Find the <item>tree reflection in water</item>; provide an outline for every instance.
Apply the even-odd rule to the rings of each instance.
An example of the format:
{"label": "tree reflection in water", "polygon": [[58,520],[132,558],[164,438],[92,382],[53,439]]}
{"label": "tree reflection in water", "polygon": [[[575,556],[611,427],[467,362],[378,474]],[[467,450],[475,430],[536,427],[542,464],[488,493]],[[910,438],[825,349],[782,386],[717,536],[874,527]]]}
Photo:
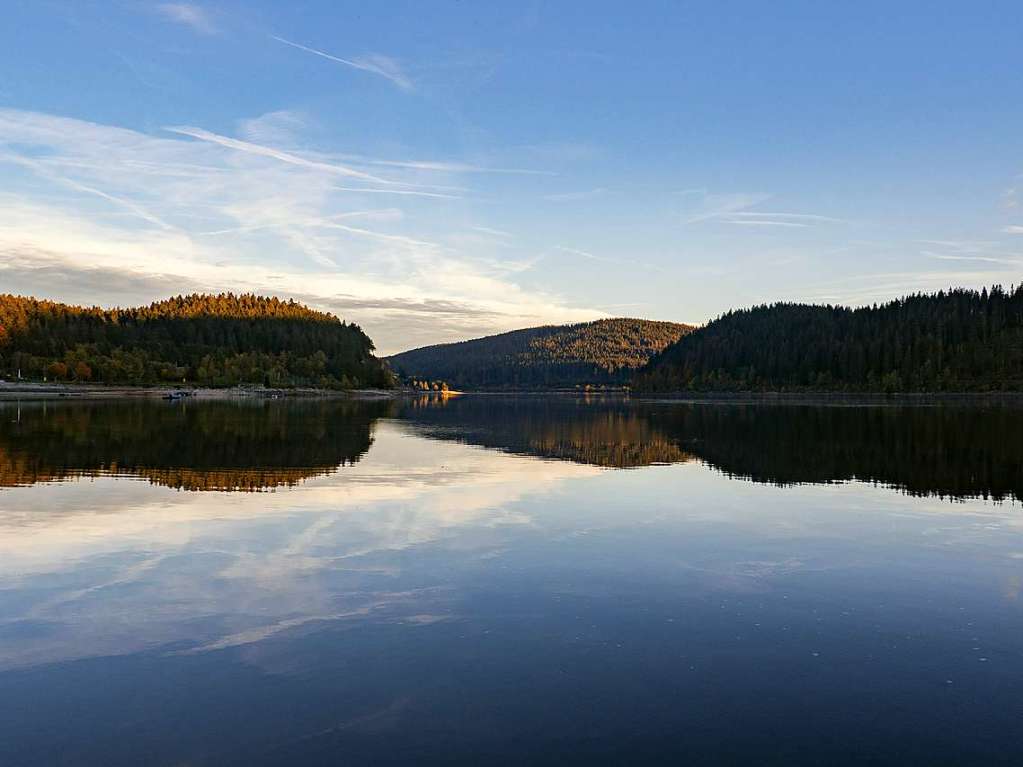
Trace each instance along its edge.
{"label": "tree reflection in water", "polygon": [[959,498],[1022,499],[1023,491],[1023,406],[1004,403],[974,404],[771,404],[763,402],[654,402],[596,397],[495,397],[480,395],[450,399],[440,406],[434,401],[406,405],[401,414],[423,434],[437,439],[452,439],[510,452],[622,468],[701,460],[732,477],[781,485],[858,480],[883,484],[912,494]]}
{"label": "tree reflection in water", "polygon": [[471,395],[447,398],[431,397],[371,402],[337,400],[63,403],[0,406],[0,487],[111,474],[136,476],[164,486],[185,490],[258,491],[293,485],[357,462],[371,449],[374,422],[383,417],[397,418],[423,437],[457,441],[512,453],[614,468],[630,468],[701,460],[731,477],[781,485],[859,481],[873,482],[914,494],[954,498],[1023,499],[1023,408],[1010,404],[885,405],[646,402],[604,397]]}
{"label": "tree reflection in water", "polygon": [[183,490],[256,491],[291,486],[309,478],[331,473],[362,458],[371,447],[373,423],[392,408],[391,402],[364,403],[335,400],[299,400],[288,402],[248,401],[169,403],[151,401],[6,405],[0,408],[0,487],[112,474],[136,476],[157,484]]}

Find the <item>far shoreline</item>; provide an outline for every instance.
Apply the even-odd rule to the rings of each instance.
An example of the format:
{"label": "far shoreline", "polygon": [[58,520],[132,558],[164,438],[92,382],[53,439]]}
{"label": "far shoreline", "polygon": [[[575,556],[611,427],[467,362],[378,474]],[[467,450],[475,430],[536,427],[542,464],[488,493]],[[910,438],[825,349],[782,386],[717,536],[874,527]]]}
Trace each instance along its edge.
{"label": "far shoreline", "polygon": [[256,386],[213,387],[186,385],[181,386],[59,383],[20,381],[0,381],[0,402],[19,401],[148,399],[213,401],[299,399],[342,399],[366,401],[404,398],[462,396],[468,394],[487,396],[555,396],[624,398],[647,403],[662,402],[792,404],[925,404],[1006,401],[1023,404],[1023,392],[881,392],[789,391],[649,392],[615,388],[570,389],[566,388],[535,389],[423,390],[405,387],[390,389],[353,389],[349,390],[307,387],[269,389]]}
{"label": "far shoreline", "polygon": [[923,404],[942,402],[987,402],[1001,400],[1023,403],[1023,392],[1015,391],[961,392],[851,392],[829,391],[691,391],[661,392],[635,391],[624,388],[593,388],[586,389],[555,388],[545,389],[532,388],[512,389],[467,389],[456,392],[463,395],[527,397],[532,396],[553,396],[595,398],[601,397],[627,399],[645,403],[668,402],[744,403],[844,404]]}
{"label": "far shoreline", "polygon": [[97,383],[84,384],[0,381],[0,401],[49,400],[66,400],[155,399],[210,400],[320,398],[370,400],[392,399],[407,394],[403,389],[363,389],[343,390],[307,387],[271,389],[239,386],[222,388],[187,385],[176,386],[101,384]]}

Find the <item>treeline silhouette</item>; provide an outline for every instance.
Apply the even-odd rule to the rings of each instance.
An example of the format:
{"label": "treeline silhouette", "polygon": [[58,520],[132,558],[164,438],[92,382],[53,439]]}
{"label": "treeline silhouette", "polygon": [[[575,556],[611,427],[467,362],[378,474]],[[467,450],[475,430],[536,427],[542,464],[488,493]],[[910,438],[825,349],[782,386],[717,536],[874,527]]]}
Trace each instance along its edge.
{"label": "treeline silhouette", "polygon": [[691,330],[690,326],[673,323],[634,319],[611,319],[570,325],[536,327],[462,342],[429,346],[390,356],[387,360],[398,374],[407,379],[441,380],[456,388],[469,389],[504,388],[546,388],[622,384],[626,382],[633,371],[645,365],[652,356]]}
{"label": "treeline silhouette", "polygon": [[293,302],[247,294],[182,295],[144,307],[121,309],[88,308],[12,295],[0,295],[0,370],[8,376],[64,381],[140,384],[183,382],[214,386],[227,386],[245,383],[273,386],[382,387],[392,386],[392,376],[373,354],[373,343],[359,327]]}
{"label": "treeline silhouette", "polygon": [[954,498],[1023,499],[1023,406],[1002,404],[981,407],[947,404],[920,406],[706,403],[646,403],[607,397],[495,397],[480,395],[408,403],[400,416],[429,438],[461,441],[503,451],[610,467],[627,468],[700,459],[728,476],[782,486],[859,480],[889,486],[911,494]]}
{"label": "treeline silhouette", "polygon": [[390,412],[391,402],[352,402],[335,400],[173,403],[133,400],[123,403],[35,403],[31,405],[0,404],[0,488],[103,475],[126,475],[144,478],[153,483],[183,490],[256,491],[294,485],[311,477],[327,474],[358,461],[371,448],[373,423]]}
{"label": "treeline silhouette", "polygon": [[788,390],[899,392],[904,391],[1018,391],[1023,389],[1023,286],[1006,291],[999,286],[979,291],[961,289],[914,295],[880,305],[856,309],[842,307],[781,303],[730,312],[686,336],[654,357],[633,382],[633,389],[658,392],[691,390],[722,391]]}

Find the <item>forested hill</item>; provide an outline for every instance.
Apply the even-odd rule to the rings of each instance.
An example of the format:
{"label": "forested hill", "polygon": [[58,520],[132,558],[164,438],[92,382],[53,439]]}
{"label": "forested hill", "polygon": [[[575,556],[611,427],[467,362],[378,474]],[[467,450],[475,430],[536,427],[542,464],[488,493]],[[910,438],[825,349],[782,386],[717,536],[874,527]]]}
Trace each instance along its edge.
{"label": "forested hill", "polygon": [[384,365],[372,355],[373,343],[359,327],[289,300],[229,294],[180,296],[139,308],[117,309],[88,308],[11,295],[0,295],[0,376],[14,377],[19,369],[25,378],[122,383],[184,382],[216,386],[246,383],[280,386],[301,385],[338,387],[389,386],[392,378]]}
{"label": "forested hill", "polygon": [[1023,287],[1007,290],[997,287],[979,292],[963,289],[913,295],[886,304],[856,309],[840,307],[784,303],[732,311],[687,336],[652,359],[633,381],[633,388],[649,391],[720,390],[945,391],[1023,391]]}
{"label": "forested hill", "polygon": [[422,347],[387,358],[395,372],[407,378],[441,380],[460,388],[529,388],[616,384],[625,383],[634,370],[643,366],[652,356],[691,330],[690,326],[675,323],[633,319],[608,319],[579,324],[530,328],[463,342]]}

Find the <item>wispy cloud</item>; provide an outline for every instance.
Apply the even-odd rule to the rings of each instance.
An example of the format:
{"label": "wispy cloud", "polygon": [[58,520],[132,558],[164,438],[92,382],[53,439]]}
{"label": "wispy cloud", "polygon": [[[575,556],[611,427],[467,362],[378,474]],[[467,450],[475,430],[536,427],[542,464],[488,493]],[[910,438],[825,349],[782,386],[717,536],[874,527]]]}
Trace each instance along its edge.
{"label": "wispy cloud", "polygon": [[960,261],[999,264],[1018,266],[1023,265],[1023,256],[1015,258],[1008,257],[988,256],[973,256],[941,254],[926,250],[921,252],[921,254],[933,259],[947,261]]}
{"label": "wispy cloud", "polygon": [[696,210],[688,213],[682,221],[685,225],[703,222],[711,222],[734,226],[797,229],[803,229],[822,224],[842,223],[843,219],[817,214],[767,211],[754,211],[750,209],[770,199],[770,195],[763,194],[743,193],[713,194],[702,188],[692,188],[679,191],[678,195],[698,201]]}
{"label": "wispy cloud", "polygon": [[863,274],[846,277],[840,281],[808,286],[801,289],[798,294],[786,297],[788,300],[833,303],[856,306],[866,305],[875,302],[891,300],[916,292],[929,292],[957,286],[972,285],[978,287],[1001,283],[1007,285],[1018,280],[1018,268],[1005,270],[961,271],[886,272]]}
{"label": "wispy cloud", "polygon": [[558,245],[553,248],[555,251],[597,262],[620,265],[627,265],[631,267],[638,267],[658,271],[664,271],[661,267],[638,260],[615,258],[599,255],[586,250]]}
{"label": "wispy cloud", "polygon": [[513,236],[508,232],[503,230],[482,226],[473,226],[472,229],[479,232],[501,238],[510,238]]}
{"label": "wispy cloud", "polygon": [[727,218],[721,217],[720,222],[725,224],[741,226],[766,227],[803,228],[807,228],[811,225],[803,222],[780,220],[752,219],[734,218]]}
{"label": "wispy cloud", "polygon": [[239,120],[238,129],[238,134],[246,140],[256,144],[289,146],[295,143],[301,134],[308,126],[310,121],[303,113],[292,110],[283,109],[267,113],[254,118]]}
{"label": "wispy cloud", "polygon": [[842,219],[826,216],[809,214],[774,212],[757,212],[740,211],[728,214],[723,214],[718,217],[725,224],[744,226],[805,228],[818,224],[831,223],[840,223]]}
{"label": "wispy cloud", "polygon": [[967,240],[929,239],[918,241],[928,247],[920,251],[921,255],[932,259],[952,262],[956,261],[1005,265],[1017,267],[1023,264],[1023,255],[1000,241]]}
{"label": "wispy cloud", "polygon": [[720,194],[712,194],[702,189],[683,189],[679,194],[688,198],[696,198],[697,203],[694,209],[683,215],[683,224],[688,225],[720,218],[724,216],[733,216],[737,213],[767,200],[771,196],[764,194],[738,193]]}
{"label": "wispy cloud", "polygon": [[581,257],[590,260],[611,263],[618,263],[615,259],[599,256],[588,251],[580,249],[558,245],[554,249],[564,253]]}
{"label": "wispy cloud", "polygon": [[188,126],[166,127],[169,132],[187,136],[203,141],[214,143],[232,149],[278,160],[284,162],[334,174],[356,178],[381,184],[391,184],[391,181],[341,165],[312,160],[295,154],[270,147],[220,135],[198,128]]}
{"label": "wispy cloud", "polygon": [[[250,291],[294,297],[320,307],[350,307],[383,354],[430,342],[455,340],[527,326],[588,320],[603,315],[598,308],[574,305],[557,294],[521,286],[513,277],[529,266],[528,253],[514,251],[493,232],[470,243],[459,238],[474,227],[472,202],[420,185],[422,170],[394,167],[382,179],[303,147],[300,124],[275,118],[256,122],[260,125],[285,124],[292,132],[288,150],[193,128],[179,128],[157,135],[34,112],[0,108],[0,282],[6,289],[86,303],[138,303],[183,291]],[[367,201],[380,194],[396,195],[403,208],[375,208]],[[444,205],[448,215],[437,217],[436,205]]]}
{"label": "wispy cloud", "polygon": [[331,228],[357,235],[413,248],[434,249],[441,249],[438,243],[417,239],[403,235],[390,234],[342,224],[329,222],[323,222],[316,225],[325,228]]}
{"label": "wispy cloud", "polygon": [[[454,195],[447,194],[447,190],[463,190],[464,188],[421,183],[385,178],[331,160],[315,158],[310,156],[265,145],[221,135],[200,128],[189,126],[170,126],[164,130],[215,144],[238,151],[258,155],[328,173],[349,177],[376,184],[415,187],[421,190],[440,190],[428,194],[420,190],[418,194],[426,196],[455,198]],[[364,163],[419,170],[423,168],[415,164],[398,161],[370,160],[353,155],[347,155]],[[457,173],[459,163],[435,163],[431,170],[446,170]],[[368,192],[384,190],[365,189],[357,190],[349,188],[345,191],[363,191]],[[390,193],[402,193],[394,190]]]}
{"label": "wispy cloud", "polygon": [[451,199],[465,199],[460,195],[456,195],[445,193],[414,190],[382,189],[359,187],[345,187],[335,186],[333,189],[344,192],[416,196],[432,198]]}
{"label": "wispy cloud", "polygon": [[937,239],[923,239],[918,242],[928,245],[937,246],[951,250],[958,253],[980,253],[998,245],[997,241],[983,240],[959,240]]}
{"label": "wispy cloud", "polygon": [[1002,232],[1009,234],[1023,234],[1023,225],[1011,225],[1003,228]]}
{"label": "wispy cloud", "polygon": [[217,30],[206,10],[196,4],[188,3],[161,3],[156,6],[156,10],[166,18],[172,21],[189,27],[199,33],[209,35],[215,34]]}
{"label": "wispy cloud", "polygon": [[[299,224],[306,227],[328,227],[340,220],[354,218],[363,218],[381,221],[389,221],[402,220],[402,210],[390,208],[345,212],[326,218],[289,219],[285,224],[290,225]],[[219,236],[223,235],[257,231],[281,227],[284,222],[272,222],[245,226],[241,226],[195,233],[199,236]]]}
{"label": "wispy cloud", "polygon": [[918,241],[930,247],[921,250],[921,255],[932,259],[953,262],[969,262],[979,264],[992,264],[1018,267],[1023,264],[1023,254],[1007,251],[1002,244],[997,241],[930,239]]}
{"label": "wispy cloud", "polygon": [[493,167],[469,163],[427,160],[398,160],[380,159],[357,155],[345,155],[341,158],[360,164],[381,166],[447,173],[479,173],[552,176],[557,175],[554,171],[540,169],[520,168]]}
{"label": "wispy cloud", "polygon": [[403,90],[411,91],[415,85],[405,74],[398,63],[390,57],[378,54],[370,54],[360,57],[342,58],[317,49],[300,44],[275,35],[270,35],[273,40],[300,50],[355,69],[375,74],[385,78]]}
{"label": "wispy cloud", "polygon": [[38,174],[72,189],[98,197],[124,209],[140,219],[166,230],[173,229],[171,225],[149,211],[143,206],[131,200],[121,198],[94,187],[79,182],[54,172],[43,163],[15,153],[0,154],[0,161],[21,165],[30,168]]}
{"label": "wispy cloud", "polygon": [[607,188],[599,187],[588,190],[544,195],[542,199],[555,202],[561,202],[582,201],[597,198],[607,194]]}

